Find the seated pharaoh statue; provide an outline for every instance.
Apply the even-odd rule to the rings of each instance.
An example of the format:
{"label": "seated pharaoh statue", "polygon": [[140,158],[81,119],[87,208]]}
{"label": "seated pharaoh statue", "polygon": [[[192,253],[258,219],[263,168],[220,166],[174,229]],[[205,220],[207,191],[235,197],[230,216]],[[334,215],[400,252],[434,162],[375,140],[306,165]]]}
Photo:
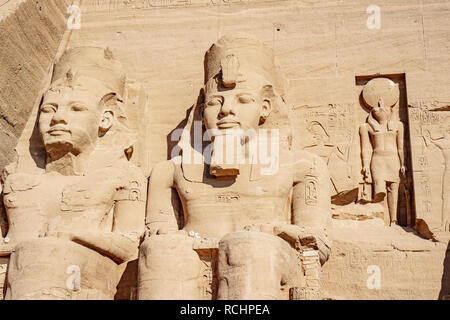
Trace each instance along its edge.
{"label": "seated pharaoh statue", "polygon": [[0,250],[3,256],[10,255],[7,277],[6,299],[114,299],[116,288],[127,262],[137,258],[139,243],[144,232],[146,180],[138,167],[131,163],[133,134],[128,128],[124,105],[126,78],[119,64],[108,49],[81,47],[67,51],[54,66],[51,84],[44,95],[39,109],[38,122],[39,131],[46,153],[45,171],[41,174],[12,172],[4,179],[3,192],[9,227],[8,234]]}
{"label": "seated pharaoh statue", "polygon": [[[179,144],[180,154],[155,166],[150,178],[146,222],[147,230],[145,240],[140,247],[138,297],[143,300],[166,299],[228,299],[232,300],[263,299],[296,299],[319,298],[320,269],[331,253],[327,232],[331,220],[330,205],[330,178],[326,164],[321,158],[305,151],[294,151],[292,129],[285,100],[285,83],[272,52],[259,41],[247,35],[224,36],[210,48],[205,57],[205,85],[198,103],[193,109]],[[201,154],[203,140],[211,142]]]}

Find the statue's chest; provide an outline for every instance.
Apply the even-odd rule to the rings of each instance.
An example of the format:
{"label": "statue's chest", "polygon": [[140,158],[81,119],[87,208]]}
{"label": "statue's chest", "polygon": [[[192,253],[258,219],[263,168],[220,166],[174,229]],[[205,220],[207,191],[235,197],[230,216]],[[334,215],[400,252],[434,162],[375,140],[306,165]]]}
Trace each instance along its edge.
{"label": "statue's chest", "polygon": [[235,179],[219,179],[212,177],[205,177],[203,182],[194,182],[186,180],[182,175],[178,175],[177,184],[178,192],[186,202],[195,201],[203,201],[203,203],[216,204],[236,204],[248,201],[264,201],[264,199],[284,198],[288,196],[292,186],[292,180],[290,176],[282,171],[278,175],[260,177],[259,179],[253,180],[244,175]]}
{"label": "statue's chest", "polygon": [[379,144],[383,145],[386,144],[396,144],[397,131],[386,131],[384,132],[371,132],[371,136],[373,141],[378,145]]}
{"label": "statue's chest", "polygon": [[3,187],[3,201],[6,209],[16,209],[32,207],[36,207],[40,202],[44,201],[44,194],[42,194],[42,179],[39,177],[34,175],[18,174],[13,174],[8,177]]}
{"label": "statue's chest", "polygon": [[74,212],[96,209],[102,209],[111,205],[116,189],[111,182],[109,178],[101,175],[87,176],[64,176],[49,174],[39,176],[33,175],[16,174],[10,176],[5,184],[4,197],[4,202],[7,209],[16,209],[14,210],[27,209],[38,210],[44,212],[48,215],[55,215],[63,213]]}

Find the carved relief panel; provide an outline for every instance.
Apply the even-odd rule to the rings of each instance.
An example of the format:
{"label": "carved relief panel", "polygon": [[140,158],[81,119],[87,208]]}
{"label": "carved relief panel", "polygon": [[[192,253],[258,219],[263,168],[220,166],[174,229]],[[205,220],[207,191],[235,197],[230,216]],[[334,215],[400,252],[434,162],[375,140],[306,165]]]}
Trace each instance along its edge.
{"label": "carved relief panel", "polygon": [[359,203],[382,203],[384,207],[384,220],[387,225],[398,224],[404,226],[414,226],[413,193],[413,186],[411,168],[411,144],[409,138],[409,128],[405,79],[404,74],[392,75],[360,76],[356,77],[356,95],[359,102],[358,115],[358,123],[360,123],[359,136],[360,171],[359,176],[360,191],[358,199]]}
{"label": "carved relief panel", "polygon": [[448,214],[449,208],[448,204],[450,176],[448,173],[450,169],[449,159],[450,139],[450,113],[447,111],[434,111],[430,104],[414,107],[410,106],[409,111],[409,117],[411,125],[412,155],[413,175],[416,188],[415,196],[416,200],[416,217],[421,225],[425,223],[427,229],[432,232],[439,230],[448,230],[448,225],[449,221]]}
{"label": "carved relief panel", "polygon": [[299,145],[305,150],[313,153],[321,157],[327,163],[330,170],[330,180],[332,195],[332,203],[342,205],[351,203],[356,200],[358,187],[357,178],[357,171],[354,151],[355,135],[355,120],[353,111],[355,106],[352,104],[327,104],[329,105],[308,106],[299,108],[295,108],[302,122],[296,124],[297,135],[302,138]]}

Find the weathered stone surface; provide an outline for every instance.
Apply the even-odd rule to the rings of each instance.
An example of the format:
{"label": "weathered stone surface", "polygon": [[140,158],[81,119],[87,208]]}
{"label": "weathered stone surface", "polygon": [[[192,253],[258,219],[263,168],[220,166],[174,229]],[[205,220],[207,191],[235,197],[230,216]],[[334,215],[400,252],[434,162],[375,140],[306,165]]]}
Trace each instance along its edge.
{"label": "weathered stone surface", "polygon": [[[92,0],[74,1],[81,9],[81,29],[66,30],[68,0],[42,1],[15,0],[0,7],[0,66],[4,72],[0,76],[0,169],[17,158],[19,166],[6,169],[41,175],[47,159],[36,126],[41,95],[50,81],[50,65],[67,49],[88,46],[108,48],[123,65],[127,78],[126,110],[130,129],[138,134],[131,160],[148,178],[156,164],[171,158],[182,129],[189,126],[202,99],[201,89],[205,86],[204,54],[221,36],[245,32],[261,40],[266,47],[272,50],[288,85],[285,100],[293,130],[292,148],[316,154],[329,166],[330,178],[321,184],[331,188],[333,249],[329,260],[322,269],[302,255],[297,258],[304,271],[302,281],[291,288],[281,288],[280,299],[441,299],[450,294],[448,239],[448,146],[450,99],[450,21],[450,3],[445,0],[379,0],[376,4],[380,9],[381,24],[379,29],[368,28],[369,8],[374,1],[306,0],[127,0]],[[398,204],[392,201],[373,202],[374,182],[363,175],[362,146],[358,126],[369,123],[370,113],[362,91],[377,76],[389,79],[398,87],[399,98],[392,110],[391,121],[401,121],[404,127],[403,141],[395,141],[395,148],[403,149],[405,172],[398,184]],[[184,230],[188,233],[168,237],[168,242],[143,246],[161,253],[169,252],[167,264],[178,259],[185,264],[185,289],[191,293],[201,288],[198,298],[213,299],[218,297],[217,271],[234,274],[229,265],[220,262],[220,248],[246,252],[248,247],[257,248],[257,236],[245,238],[232,237],[220,245],[219,238],[206,238],[196,230]],[[169,269],[159,268],[165,262],[144,254],[144,259],[123,264],[116,299],[134,299],[138,297],[137,265],[149,261],[155,264],[147,266],[157,276],[149,276],[148,281],[172,281]],[[239,206],[243,202],[242,189],[262,196],[272,185],[273,180],[260,188],[244,187],[239,183],[239,191],[219,192],[216,185],[209,191],[219,205],[214,212],[229,206],[228,214],[244,207],[249,216],[253,215],[251,201]],[[193,209],[186,210],[186,201],[182,204],[174,189],[147,203],[155,208],[162,204],[164,198],[178,219],[174,224],[174,231],[184,228]],[[227,58],[223,72],[224,86],[230,89],[239,76],[234,58]],[[220,178],[245,172],[234,164],[215,163],[211,174]],[[248,226],[247,231],[276,234],[286,241],[291,230],[276,232],[267,226]],[[200,195],[184,183],[177,191],[191,200]],[[4,237],[8,229],[4,216],[0,221]],[[274,242],[270,250],[282,250],[283,245]],[[214,234],[217,230],[211,227],[201,232]],[[394,220],[403,226],[386,227]],[[212,200],[203,199],[203,207]],[[378,147],[371,141],[371,148]]]}
{"label": "weathered stone surface", "polygon": [[[411,229],[393,228],[386,228],[381,221],[366,220],[355,224],[351,223],[345,224],[341,222],[333,224],[333,252],[331,258],[324,267],[322,275],[324,296],[331,299],[424,299],[435,300],[449,294],[449,273],[448,258],[450,254],[448,247],[449,235],[434,243],[420,238]],[[379,277],[380,281],[379,286],[374,283],[375,277]]]}
{"label": "weathered stone surface", "polygon": [[3,299],[4,295],[4,283],[5,281],[7,268],[9,259],[5,258],[0,258],[0,299],[4,300]]}
{"label": "weathered stone surface", "polygon": [[69,1],[43,1],[14,0],[6,2],[0,9],[0,65],[1,70],[0,81],[0,142],[0,169],[17,158],[14,150],[33,109],[40,100],[39,94],[42,89],[66,28],[66,11]]}
{"label": "weathered stone surface", "polygon": [[[113,299],[122,275],[130,261],[137,259],[139,243],[144,231],[144,221],[147,185],[145,177],[138,167],[129,162],[132,157],[135,133],[127,126],[127,81],[120,64],[108,49],[92,47],[81,47],[64,52],[54,65],[50,83],[44,92],[35,127],[38,131],[45,154],[44,171],[33,173],[23,170],[23,158],[3,172],[2,179],[4,207],[8,218],[8,231],[0,246],[0,257],[10,257],[8,265],[6,299]],[[129,298],[134,297],[130,291]]]}

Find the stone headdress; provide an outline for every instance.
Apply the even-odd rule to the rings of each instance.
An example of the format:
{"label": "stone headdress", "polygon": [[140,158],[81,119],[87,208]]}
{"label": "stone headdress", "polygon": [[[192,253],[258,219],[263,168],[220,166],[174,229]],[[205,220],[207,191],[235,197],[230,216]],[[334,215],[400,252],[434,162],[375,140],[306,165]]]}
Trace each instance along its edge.
{"label": "stone headdress", "polygon": [[[112,104],[111,107],[115,115],[115,121],[110,129],[105,136],[101,138],[101,141],[97,147],[93,161],[100,162],[94,167],[105,165],[106,158],[117,158],[125,155],[129,160],[133,151],[133,145],[135,138],[128,127],[128,119],[125,111],[125,107],[127,94],[126,77],[120,62],[114,59],[112,52],[108,49],[93,47],[76,47],[65,52],[54,66],[53,71],[50,88],[49,90],[56,90],[60,86],[71,86],[78,85],[83,86],[86,78],[89,79],[89,85],[95,84],[95,88],[86,88],[93,90],[95,94],[99,96],[99,101],[105,97],[111,95],[115,95],[117,103]],[[116,153],[115,157],[110,153]]]}
{"label": "stone headdress", "polygon": [[205,56],[205,87],[206,89],[215,82],[221,81],[226,88],[233,88],[237,83],[247,81],[247,75],[250,73],[255,73],[260,75],[268,81],[282,98],[285,96],[286,82],[274,57],[273,51],[257,39],[249,35],[237,33],[239,34],[225,36],[219,39],[207,52]]}
{"label": "stone headdress", "polygon": [[61,57],[54,66],[52,77],[51,84],[60,83],[69,84],[76,81],[77,78],[84,77],[98,81],[104,89],[104,92],[98,92],[99,95],[105,95],[111,93],[116,94],[119,99],[123,100],[125,92],[126,77],[119,62],[113,58],[112,52],[108,49],[93,47],[78,47],[67,51]]}

